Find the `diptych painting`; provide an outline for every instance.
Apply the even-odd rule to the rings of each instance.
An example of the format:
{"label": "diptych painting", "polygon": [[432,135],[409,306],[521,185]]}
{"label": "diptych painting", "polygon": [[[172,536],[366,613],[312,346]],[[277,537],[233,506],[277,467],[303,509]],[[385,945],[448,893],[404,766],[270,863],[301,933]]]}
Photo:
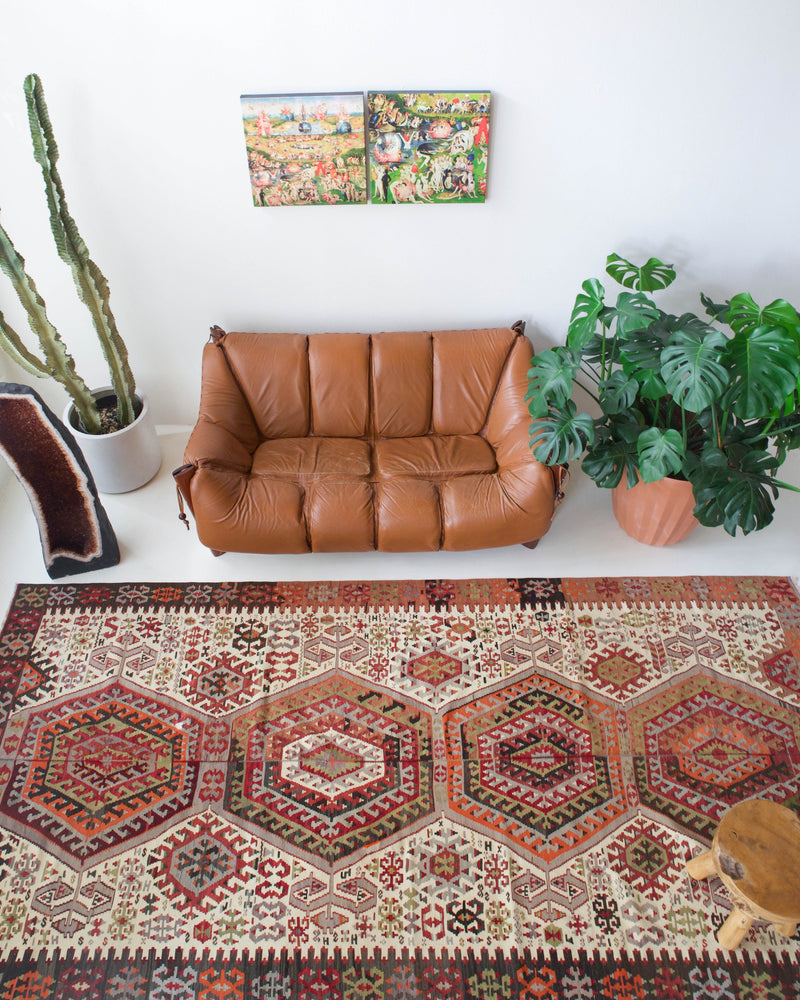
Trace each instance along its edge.
{"label": "diptych painting", "polygon": [[366,120],[363,93],[242,95],[241,102],[252,201],[257,208],[293,205],[389,204],[484,203],[488,178],[491,95],[489,91],[445,91],[401,92],[379,91],[368,93]]}
{"label": "diptych painting", "polygon": [[438,92],[398,93],[381,91],[368,93],[368,123],[371,199],[374,204],[409,203],[485,202],[487,184],[491,93],[487,92]]}
{"label": "diptych painting", "polygon": [[365,204],[367,192],[363,93],[345,93],[338,94],[242,95],[241,100],[250,181],[254,206]]}

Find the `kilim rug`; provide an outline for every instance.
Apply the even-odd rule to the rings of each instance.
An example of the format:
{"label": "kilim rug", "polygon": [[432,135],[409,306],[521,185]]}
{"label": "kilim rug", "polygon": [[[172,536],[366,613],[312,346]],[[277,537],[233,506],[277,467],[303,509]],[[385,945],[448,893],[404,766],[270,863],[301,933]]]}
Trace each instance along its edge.
{"label": "kilim rug", "polygon": [[692,882],[684,864],[707,846],[725,809],[748,796],[767,797],[800,812],[800,599],[788,580],[775,578],[688,578],[680,579],[530,579],[373,583],[20,585],[0,638],[0,1000],[505,1000],[638,1000],[800,1000],[800,943],[757,923],[734,952],[720,950],[714,935],[731,909],[719,880]]}

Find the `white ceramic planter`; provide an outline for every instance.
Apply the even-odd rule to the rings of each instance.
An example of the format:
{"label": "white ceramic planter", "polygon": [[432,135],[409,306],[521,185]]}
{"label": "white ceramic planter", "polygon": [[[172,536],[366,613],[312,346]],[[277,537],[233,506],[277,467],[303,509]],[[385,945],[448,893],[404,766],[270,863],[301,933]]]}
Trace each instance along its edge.
{"label": "white ceramic planter", "polygon": [[[96,435],[86,433],[78,428],[78,419],[73,403],[67,405],[64,415],[64,422],[75,437],[92,472],[98,491],[105,493],[124,493],[138,488],[154,477],[160,468],[162,458],[155,428],[146,398],[137,396],[143,407],[135,421],[126,427],[108,434]],[[114,392],[109,386],[93,391],[93,396],[97,399]]]}

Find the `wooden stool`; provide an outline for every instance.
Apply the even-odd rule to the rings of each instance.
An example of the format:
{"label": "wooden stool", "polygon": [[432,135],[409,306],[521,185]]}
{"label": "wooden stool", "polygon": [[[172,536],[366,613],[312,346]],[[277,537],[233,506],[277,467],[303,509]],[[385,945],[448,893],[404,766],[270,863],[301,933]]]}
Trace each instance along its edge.
{"label": "wooden stool", "polygon": [[755,919],[767,920],[782,935],[792,938],[800,921],[800,818],[788,808],[767,800],[751,799],[733,806],[723,817],[715,834],[710,850],[690,860],[686,867],[691,877],[697,879],[718,875],[729,892],[734,909],[717,934],[718,943],[724,948],[731,949],[738,946]]}

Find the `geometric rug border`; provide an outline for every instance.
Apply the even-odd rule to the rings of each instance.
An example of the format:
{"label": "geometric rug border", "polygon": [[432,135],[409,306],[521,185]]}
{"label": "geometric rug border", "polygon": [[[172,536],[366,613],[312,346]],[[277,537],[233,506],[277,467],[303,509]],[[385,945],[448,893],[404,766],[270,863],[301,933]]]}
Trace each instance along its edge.
{"label": "geometric rug border", "polygon": [[693,1000],[716,998],[795,1000],[799,994],[796,966],[791,958],[766,952],[756,956],[735,951],[711,955],[690,949],[678,954],[666,949],[628,954],[577,949],[566,954],[546,949],[523,949],[510,958],[501,954],[453,954],[444,959],[434,951],[403,948],[381,956],[366,949],[329,952],[327,948],[299,957],[286,949],[266,951],[258,957],[210,956],[208,950],[124,951],[112,959],[98,951],[68,949],[49,960],[27,952],[9,954],[0,972],[0,996],[49,1000],[57,998],[170,997],[236,1000],[258,996],[275,1000],[301,1000],[325,996],[334,1000],[422,997],[437,1000],[483,1000],[488,997],[510,1000],[599,998]]}

